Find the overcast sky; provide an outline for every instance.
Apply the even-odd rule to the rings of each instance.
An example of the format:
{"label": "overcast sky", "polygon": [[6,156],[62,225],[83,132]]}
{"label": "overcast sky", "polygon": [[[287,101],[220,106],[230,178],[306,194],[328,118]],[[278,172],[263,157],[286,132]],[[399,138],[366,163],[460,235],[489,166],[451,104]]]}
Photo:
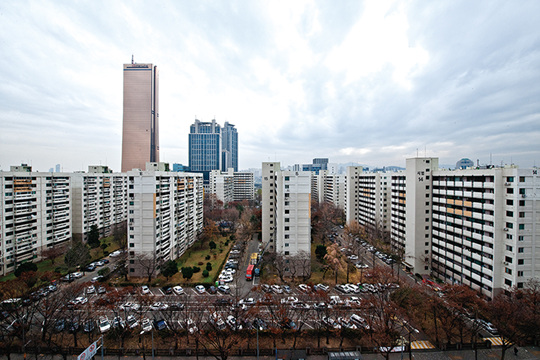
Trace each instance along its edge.
{"label": "overcast sky", "polygon": [[31,163],[36,170],[45,171],[59,162],[64,171],[86,170],[89,164],[106,164],[119,172],[121,162],[123,66],[134,54],[136,62],[156,64],[160,71],[160,145],[162,162],[188,164],[188,132],[194,119],[234,123],[239,131],[239,168],[261,167],[261,161],[281,161],[283,165],[311,162],[314,157],[328,157],[331,162],[355,162],[372,166],[405,165],[405,159],[417,154],[440,157],[440,164],[453,164],[463,156],[488,164],[491,153],[494,163],[514,163],[526,168],[540,163],[540,1],[300,1],[34,1],[8,0],[0,2],[0,170],[22,162]]}

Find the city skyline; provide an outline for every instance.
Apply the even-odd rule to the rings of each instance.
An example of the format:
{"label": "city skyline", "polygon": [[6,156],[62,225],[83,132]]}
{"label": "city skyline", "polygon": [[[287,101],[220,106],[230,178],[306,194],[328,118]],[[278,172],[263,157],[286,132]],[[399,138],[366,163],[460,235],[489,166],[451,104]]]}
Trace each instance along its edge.
{"label": "city skyline", "polygon": [[507,3],[496,1],[437,3],[406,2],[310,2],[289,4],[242,1],[198,4],[143,1],[139,3],[118,2],[64,3],[48,1],[42,3],[10,2],[1,5],[0,40],[2,47],[1,97],[0,170],[8,171],[10,165],[27,163],[42,172],[59,163],[66,172],[85,170],[88,165],[103,164],[118,172],[121,168],[122,136],[122,65],[134,56],[136,63],[152,62],[160,67],[160,160],[169,163],[188,163],[188,129],[193,120],[231,122],[242,135],[239,141],[239,169],[260,168],[262,161],[279,161],[282,165],[305,164],[317,157],[327,157],[336,163],[354,162],[371,166],[405,166],[405,159],[417,155],[438,157],[441,164],[454,164],[463,157],[482,163],[515,163],[522,167],[535,166],[540,153],[537,141],[540,134],[540,32],[535,16],[540,10],[538,2]]}

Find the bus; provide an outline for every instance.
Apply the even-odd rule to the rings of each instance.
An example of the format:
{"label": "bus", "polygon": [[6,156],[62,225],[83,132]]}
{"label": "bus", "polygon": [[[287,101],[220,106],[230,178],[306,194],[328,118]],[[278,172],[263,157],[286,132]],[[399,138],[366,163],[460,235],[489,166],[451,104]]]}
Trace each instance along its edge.
{"label": "bus", "polygon": [[254,265],[253,264],[249,264],[251,265],[248,265],[246,273],[246,280],[249,281],[253,280]]}
{"label": "bus", "polygon": [[250,264],[256,265],[258,261],[258,253],[252,253],[251,256],[250,260]]}

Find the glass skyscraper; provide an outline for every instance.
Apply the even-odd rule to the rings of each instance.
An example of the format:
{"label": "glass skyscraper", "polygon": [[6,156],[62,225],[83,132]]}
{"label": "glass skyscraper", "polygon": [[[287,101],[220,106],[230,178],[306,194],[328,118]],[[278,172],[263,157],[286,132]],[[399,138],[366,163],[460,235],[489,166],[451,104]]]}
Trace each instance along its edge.
{"label": "glass skyscraper", "polygon": [[230,122],[225,122],[222,131],[222,166],[221,171],[226,172],[229,168],[233,168],[236,173],[238,170],[238,135],[237,130],[234,125],[229,123]]}
{"label": "glass skyscraper", "polygon": [[190,126],[189,143],[189,167],[191,172],[203,173],[204,181],[207,183],[209,179],[209,174],[211,170],[217,170],[221,169],[222,159],[221,155],[222,141],[221,127],[214,119],[210,122],[202,122],[195,119],[195,123]]}

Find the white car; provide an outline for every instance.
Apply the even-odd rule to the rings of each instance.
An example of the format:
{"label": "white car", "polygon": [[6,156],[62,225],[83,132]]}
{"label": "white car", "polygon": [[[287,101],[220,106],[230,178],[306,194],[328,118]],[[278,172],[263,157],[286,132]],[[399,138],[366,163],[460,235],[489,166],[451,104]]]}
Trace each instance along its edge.
{"label": "white car", "polygon": [[87,294],[92,294],[96,292],[94,291],[96,291],[94,286],[89,286],[87,289]]}
{"label": "white car", "polygon": [[131,327],[131,329],[136,327],[139,326],[139,321],[133,315],[129,315],[127,318],[127,324],[130,329]]}
{"label": "white car", "polygon": [[298,288],[303,292],[307,293],[311,291],[311,289],[308,285],[304,284],[300,284],[299,286],[298,284]]}
{"label": "white car", "polygon": [[101,333],[104,333],[110,330],[111,329],[111,325],[107,317],[103,316],[99,318],[98,326],[100,330]]}
{"label": "white car", "polygon": [[272,285],[271,284],[272,291],[273,291],[278,294],[282,294],[283,292],[282,288],[278,285],[274,285],[276,284]]}
{"label": "white car", "polygon": [[141,289],[141,291],[143,295],[150,294],[150,290],[148,286],[144,285],[143,285]]}
{"label": "white car", "polygon": [[195,291],[196,289],[197,293],[202,294],[206,292],[206,290],[204,286],[202,285],[199,285],[195,286]]}
{"label": "white car", "polygon": [[150,306],[150,309],[154,311],[166,310],[168,307],[168,305],[164,303],[158,302],[156,302]]}
{"label": "white car", "polygon": [[142,320],[141,327],[144,332],[148,332],[152,330],[152,325],[151,321],[147,318],[145,318]]}
{"label": "white car", "polygon": [[108,256],[112,257],[116,257],[120,256],[122,252],[119,250],[113,252]]}
{"label": "white car", "polygon": [[182,287],[180,286],[175,286],[174,285],[173,290],[177,295],[181,295],[184,294],[184,291]]}
{"label": "white car", "polygon": [[74,299],[74,303],[77,304],[86,304],[88,301],[89,300],[85,297],[77,297]]}
{"label": "white car", "polygon": [[102,275],[98,275],[94,277],[90,280],[93,282],[96,282],[103,278],[103,276]]}
{"label": "white car", "polygon": [[298,298],[297,297],[289,296],[289,297],[281,299],[281,303],[284,304],[286,303],[289,304],[297,303],[298,302]]}
{"label": "white car", "polygon": [[76,278],[82,278],[83,274],[84,273],[78,272],[74,272],[76,273],[71,274],[71,277],[78,279]]}

